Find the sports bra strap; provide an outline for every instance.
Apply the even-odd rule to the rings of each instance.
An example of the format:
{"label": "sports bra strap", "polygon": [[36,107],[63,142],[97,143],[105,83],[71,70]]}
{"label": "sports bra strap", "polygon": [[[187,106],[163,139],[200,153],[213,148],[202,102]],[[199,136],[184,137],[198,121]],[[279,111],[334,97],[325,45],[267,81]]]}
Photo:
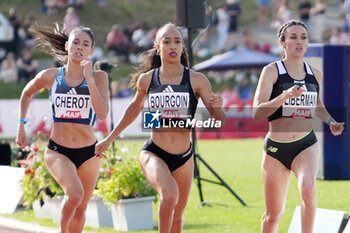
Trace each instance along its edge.
{"label": "sports bra strap", "polygon": [[286,74],[287,72],[282,62],[283,61],[276,61],[277,69],[278,69],[279,75]]}
{"label": "sports bra strap", "polygon": [[308,63],[307,64],[304,60],[305,67],[306,65],[306,70],[309,75],[314,75],[311,68]]}

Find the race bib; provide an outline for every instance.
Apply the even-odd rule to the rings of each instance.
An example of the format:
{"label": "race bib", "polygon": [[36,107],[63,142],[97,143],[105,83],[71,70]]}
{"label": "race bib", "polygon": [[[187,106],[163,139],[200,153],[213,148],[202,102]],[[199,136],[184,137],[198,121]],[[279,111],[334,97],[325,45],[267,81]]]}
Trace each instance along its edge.
{"label": "race bib", "polygon": [[89,95],[82,95],[60,94],[56,93],[53,102],[55,112],[55,116],[56,118],[67,119],[88,119],[90,114],[90,110],[91,106],[90,97]]}
{"label": "race bib", "polygon": [[296,97],[288,98],[284,103],[282,107],[282,115],[283,117],[304,118],[313,118],[317,103],[317,92],[305,91],[300,97]]}
{"label": "race bib", "polygon": [[188,110],[190,103],[190,96],[188,92],[162,92],[160,93],[155,93],[149,94],[149,103],[150,111],[155,111],[159,110],[161,114],[161,118],[182,118],[187,117]]}

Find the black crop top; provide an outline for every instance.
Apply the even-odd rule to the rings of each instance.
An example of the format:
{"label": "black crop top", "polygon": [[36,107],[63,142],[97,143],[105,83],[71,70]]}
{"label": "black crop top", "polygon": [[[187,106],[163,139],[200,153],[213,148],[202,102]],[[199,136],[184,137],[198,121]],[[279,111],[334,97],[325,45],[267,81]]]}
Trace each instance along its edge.
{"label": "black crop top", "polygon": [[273,88],[270,99],[271,100],[275,98],[285,91],[291,87],[295,85],[299,85],[305,90],[301,96],[296,98],[295,97],[287,99],[282,106],[277,109],[273,114],[268,117],[269,122],[283,117],[296,118],[313,118],[317,103],[319,92],[319,85],[314,75],[310,66],[304,61],[304,68],[306,72],[306,77],[302,80],[296,80],[291,77],[288,73],[284,65],[283,61],[278,61],[275,63],[278,70],[278,78],[276,82],[273,86]]}
{"label": "black crop top", "polygon": [[182,79],[180,85],[166,84],[164,85],[160,83],[159,74],[159,68],[155,69],[153,73],[152,78],[150,85],[148,89],[148,101],[149,111],[155,111],[159,110],[161,114],[161,118],[166,119],[170,119],[173,121],[177,120],[181,120],[185,121],[188,119],[192,120],[195,114],[198,102],[191,85],[189,72],[189,68],[185,66]]}

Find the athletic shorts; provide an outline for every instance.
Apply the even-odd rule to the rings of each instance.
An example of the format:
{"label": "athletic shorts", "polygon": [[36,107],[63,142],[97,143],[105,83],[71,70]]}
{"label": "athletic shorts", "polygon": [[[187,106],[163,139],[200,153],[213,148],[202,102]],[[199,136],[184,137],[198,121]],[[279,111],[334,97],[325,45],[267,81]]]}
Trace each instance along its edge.
{"label": "athletic shorts", "polygon": [[167,165],[170,171],[171,172],[175,171],[178,168],[185,164],[192,156],[193,155],[192,144],[191,144],[189,149],[184,153],[180,154],[172,154],[165,151],[158,146],[153,142],[151,138],[149,138],[145,143],[142,149],[151,152],[163,160]]}
{"label": "athletic shorts", "polygon": [[57,152],[65,156],[70,160],[73,162],[77,169],[86,161],[93,157],[95,154],[95,146],[97,142],[97,140],[93,145],[81,148],[68,148],[60,145],[56,143],[51,139],[50,138],[47,147],[48,148]]}
{"label": "athletic shorts", "polygon": [[276,159],[282,163],[287,169],[291,170],[291,166],[293,161],[298,155],[301,152],[307,148],[311,146],[317,142],[317,139],[315,134],[313,130],[311,130],[311,131],[302,137],[298,139],[291,141],[279,141],[266,137],[264,143],[264,152],[268,155]]}

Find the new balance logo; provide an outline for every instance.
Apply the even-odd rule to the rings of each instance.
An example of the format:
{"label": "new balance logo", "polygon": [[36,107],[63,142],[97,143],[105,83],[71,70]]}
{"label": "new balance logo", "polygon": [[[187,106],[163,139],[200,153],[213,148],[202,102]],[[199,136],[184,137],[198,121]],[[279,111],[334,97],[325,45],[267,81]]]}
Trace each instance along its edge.
{"label": "new balance logo", "polygon": [[161,92],[174,92],[174,91],[170,85],[169,85]]}
{"label": "new balance logo", "polygon": [[75,89],[76,88],[73,88],[71,89],[66,93],[69,94],[77,95],[77,93]]}
{"label": "new balance logo", "polygon": [[276,153],[278,150],[278,148],[271,146],[267,149],[267,150],[273,153]]}

